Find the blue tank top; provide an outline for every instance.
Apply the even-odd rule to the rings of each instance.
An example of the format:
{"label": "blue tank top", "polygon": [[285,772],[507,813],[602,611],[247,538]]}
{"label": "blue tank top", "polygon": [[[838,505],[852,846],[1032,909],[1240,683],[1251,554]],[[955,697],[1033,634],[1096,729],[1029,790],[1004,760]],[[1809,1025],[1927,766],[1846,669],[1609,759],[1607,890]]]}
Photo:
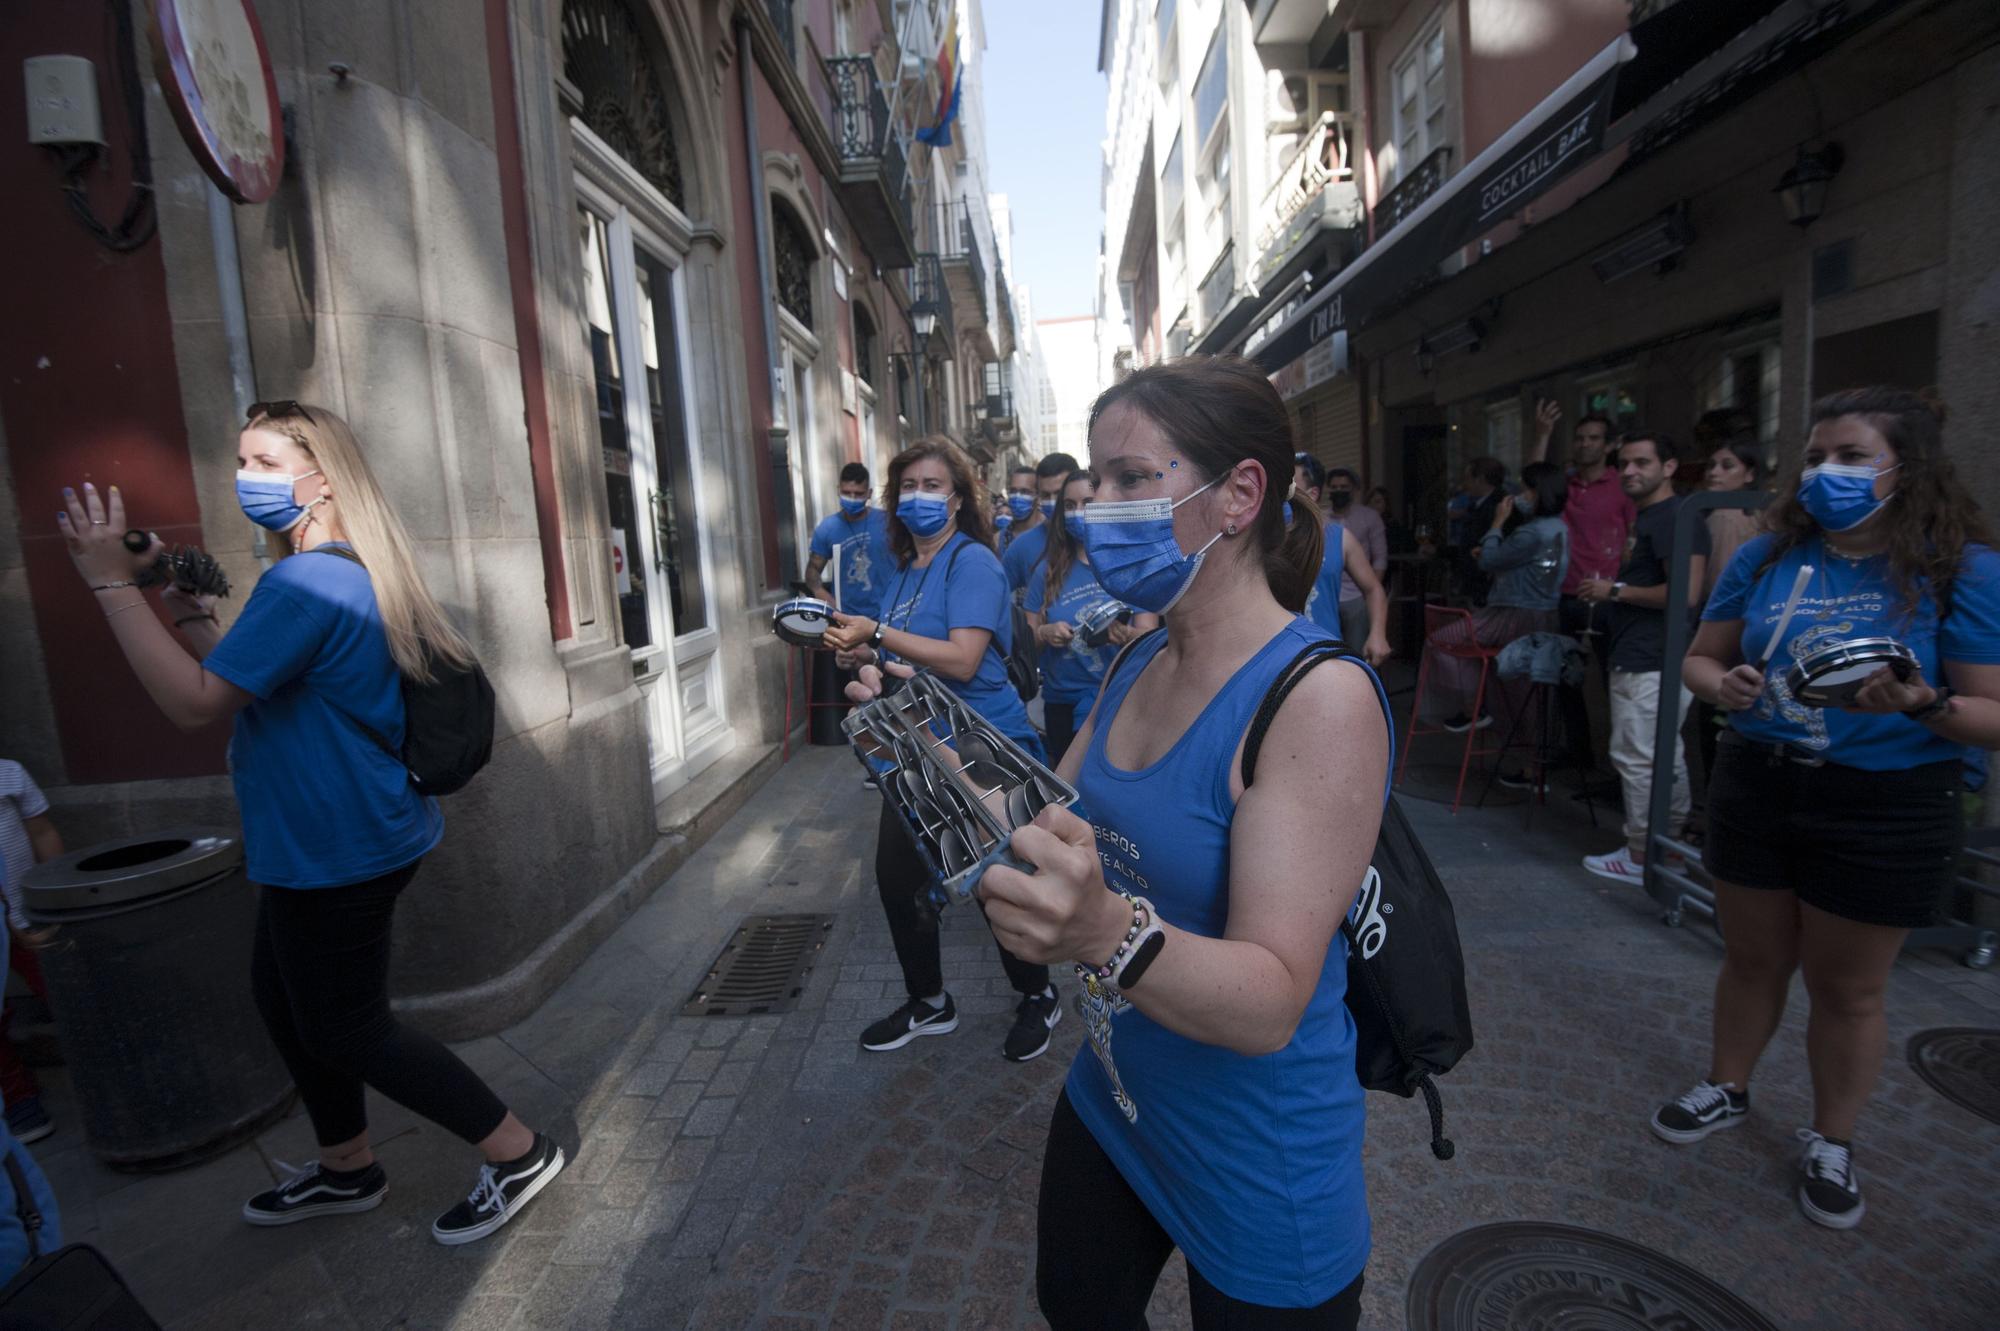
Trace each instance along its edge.
{"label": "blue tank top", "polygon": [[[1364,1266],[1371,1246],[1362,1163],[1364,1096],[1355,1074],[1355,1029],[1344,1002],[1346,940],[1336,931],[1312,998],[1289,1045],[1271,1055],[1249,1057],[1173,1033],[1121,999],[1081,1002],[1090,1040],[1071,1067],[1065,1088],[1080,1117],[1123,1176],[1202,1276],[1232,1298],[1271,1306],[1308,1308],[1349,1286]],[[1228,918],[1232,758],[1268,688],[1299,651],[1328,634],[1302,616],[1282,630],[1233,676],[1164,757],[1140,771],[1117,769],[1106,758],[1104,744],[1123,701],[1167,638],[1163,632],[1137,646],[1107,684],[1076,784],[1092,821],[1109,885],[1150,899],[1164,920],[1192,933],[1221,938]]]}
{"label": "blue tank top", "polygon": [[1339,613],[1340,593],[1344,568],[1344,526],[1338,522],[1328,522],[1324,535],[1324,551],[1321,566],[1307,601],[1304,614],[1336,640],[1341,640],[1343,636]]}

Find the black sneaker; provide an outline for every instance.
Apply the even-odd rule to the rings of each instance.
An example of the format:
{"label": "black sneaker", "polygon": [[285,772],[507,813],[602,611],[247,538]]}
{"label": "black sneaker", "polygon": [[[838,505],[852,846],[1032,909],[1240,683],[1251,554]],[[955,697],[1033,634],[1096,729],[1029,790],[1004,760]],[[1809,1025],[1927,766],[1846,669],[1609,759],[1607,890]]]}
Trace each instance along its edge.
{"label": "black sneaker", "polygon": [[1713,1084],[1704,1079],[1688,1092],[1657,1110],[1651,1121],[1652,1131],[1662,1139],[1677,1144],[1692,1144],[1716,1131],[1736,1125],[1747,1115],[1749,1105],[1747,1092]]}
{"label": "black sneaker", "polygon": [[42,1104],[38,1095],[30,1095],[6,1106],[5,1115],[9,1131],[16,1141],[27,1144],[45,1139],[55,1131],[55,1123]]}
{"label": "black sneaker", "polygon": [[1442,723],[1444,729],[1452,733],[1462,733],[1474,729],[1484,729],[1494,724],[1491,715],[1482,713],[1476,719],[1463,713],[1458,713]]}
{"label": "black sneaker", "polygon": [[1003,1055],[1011,1061],[1026,1062],[1038,1057],[1048,1049],[1052,1030],[1062,1018],[1060,999],[1051,986],[1043,994],[1025,996],[1018,1005],[1016,1018],[1003,1044]]}
{"label": "black sneaker", "polygon": [[869,1026],[860,1037],[861,1047],[872,1052],[884,1052],[900,1048],[919,1036],[944,1035],[956,1030],[958,1023],[956,1008],[951,996],[946,993],[941,1008],[914,997],[888,1016]]}
{"label": "black sneaker", "polygon": [[282,1226],[320,1216],[365,1212],[380,1205],[387,1193],[387,1176],[378,1161],[359,1171],[332,1172],[316,1162],[299,1171],[275,1188],[259,1194],[245,1203],[241,1214],[247,1223],[262,1226]]}
{"label": "black sneaker", "polygon": [[432,1226],[433,1238],[443,1245],[457,1245],[475,1241],[501,1228],[559,1174],[566,1162],[562,1149],[547,1136],[537,1133],[533,1149],[519,1160],[503,1164],[486,1163],[481,1166],[479,1180],[467,1198],[438,1218]]}
{"label": "black sneaker", "polygon": [[1797,1196],[1803,1213],[1816,1224],[1837,1229],[1850,1229],[1859,1224],[1865,1210],[1849,1146],[1826,1138],[1810,1128],[1800,1128],[1795,1134],[1804,1146],[1799,1165],[1800,1177]]}

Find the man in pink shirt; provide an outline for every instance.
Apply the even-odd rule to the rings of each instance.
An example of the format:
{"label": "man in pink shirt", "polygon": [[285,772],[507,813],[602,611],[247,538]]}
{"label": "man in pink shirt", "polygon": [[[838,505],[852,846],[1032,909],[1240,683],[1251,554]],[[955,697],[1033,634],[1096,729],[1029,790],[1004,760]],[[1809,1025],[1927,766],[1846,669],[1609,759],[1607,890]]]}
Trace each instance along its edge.
{"label": "man in pink shirt", "polygon": [[[1625,492],[1612,461],[1612,422],[1604,414],[1593,412],[1580,417],[1574,428],[1570,455],[1569,496],[1562,516],[1570,538],[1570,563],[1562,588],[1559,616],[1562,633],[1580,635],[1587,628],[1606,629],[1602,608],[1580,600],[1578,590],[1585,581],[1614,579],[1625,556],[1636,515],[1635,503]],[[1565,691],[1565,721],[1574,753],[1586,772],[1596,765],[1590,738],[1588,714],[1580,691]],[[1554,400],[1537,401],[1535,441],[1523,452],[1524,465],[1545,460],[1562,411]],[[1584,636],[1605,669],[1602,637]]]}

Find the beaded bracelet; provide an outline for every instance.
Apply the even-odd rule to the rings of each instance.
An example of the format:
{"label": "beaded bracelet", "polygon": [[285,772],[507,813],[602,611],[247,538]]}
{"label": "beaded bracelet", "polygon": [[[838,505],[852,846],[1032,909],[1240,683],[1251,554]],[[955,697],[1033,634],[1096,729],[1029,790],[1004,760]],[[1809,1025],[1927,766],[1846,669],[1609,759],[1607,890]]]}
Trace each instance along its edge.
{"label": "beaded bracelet", "polygon": [[1149,904],[1127,892],[1118,892],[1133,908],[1132,922],[1122,940],[1110,959],[1101,966],[1087,968],[1101,981],[1108,980],[1116,974],[1123,961],[1129,954],[1136,940],[1150,922]]}
{"label": "beaded bracelet", "polygon": [[95,592],[125,588],[134,588],[140,585],[133,581],[120,581],[108,582],[104,584],[94,584],[89,589]]}

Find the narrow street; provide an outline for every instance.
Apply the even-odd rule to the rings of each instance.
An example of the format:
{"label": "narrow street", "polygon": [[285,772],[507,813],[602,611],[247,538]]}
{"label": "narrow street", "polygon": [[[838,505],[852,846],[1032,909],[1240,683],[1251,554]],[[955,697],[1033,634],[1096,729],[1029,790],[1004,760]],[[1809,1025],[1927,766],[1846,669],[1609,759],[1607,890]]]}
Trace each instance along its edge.
{"label": "narrow street", "polygon": [[[902,995],[868,865],[876,805],[845,748],[803,750],[528,1020],[463,1052],[527,1120],[555,1132],[572,1159],[559,1181],[494,1241],[448,1250],[429,1240],[428,1222],[472,1182],[472,1153],[389,1103],[373,1102],[391,1193],[377,1212],[269,1231],[241,1224],[240,1201],[313,1152],[301,1115],[222,1160],[155,1179],[112,1174],[87,1158],[58,1072],[49,1079],[61,1134],[36,1149],[60,1193],[71,1238],[100,1245],[173,1328],[1037,1327],[1032,1288],[1038,1160],[1047,1116],[1081,1032],[1071,1012],[1044,1059],[1016,1067],[997,1055],[1013,1003],[977,916],[950,912],[944,960],[963,1018],[958,1034],[878,1057],[859,1052],[856,1034]],[[1684,1153],[1652,1139],[1645,1120],[1657,1101],[1701,1072],[1717,943],[1705,924],[1666,930],[1645,903],[1584,875],[1575,858],[1598,845],[1580,807],[1559,800],[1524,829],[1523,806],[1461,812],[1413,799],[1407,805],[1454,893],[1470,971],[1479,1046],[1442,1084],[1455,1160],[1431,1159],[1421,1103],[1373,1096],[1368,1157],[1375,1242],[1363,1326],[1401,1328],[1410,1270],[1439,1240],[1502,1218],[1558,1221],[1625,1237],[1696,1267],[1790,1331],[1975,1331],[2000,1307],[2000,1129],[1948,1102],[1915,1077],[1901,1051],[1916,1029],[1996,1023],[2000,980],[1940,955],[1905,959],[1890,994],[1892,1052],[1857,1148],[1871,1207],[1860,1229],[1838,1234],[1807,1224],[1790,1196],[1791,1131],[1807,1114],[1801,995],[1763,1066],[1749,1123]],[[743,1019],[682,1017],[679,1008],[740,916],[774,911],[834,912],[834,931],[795,1012]],[[1185,1326],[1185,1279],[1176,1260],[1156,1295],[1154,1326]]]}

